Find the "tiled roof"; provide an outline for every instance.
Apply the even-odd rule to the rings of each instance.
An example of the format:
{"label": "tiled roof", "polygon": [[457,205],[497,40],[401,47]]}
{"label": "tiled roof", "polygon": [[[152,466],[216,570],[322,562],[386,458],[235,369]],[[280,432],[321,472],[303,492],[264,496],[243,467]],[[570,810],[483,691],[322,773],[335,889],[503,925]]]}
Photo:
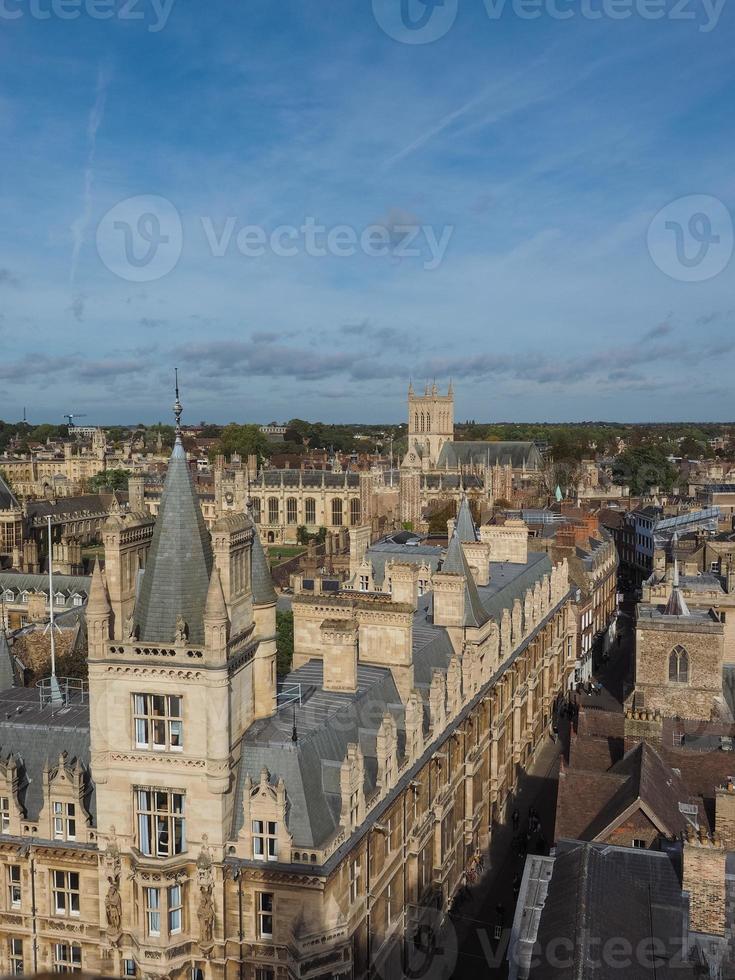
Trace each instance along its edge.
{"label": "tiled roof", "polygon": [[594,976],[595,980],[619,980],[621,975],[637,980],[654,976],[654,971],[635,966],[621,971],[620,961],[613,956],[600,955],[599,950],[610,948],[609,943],[624,937],[631,949],[656,948],[656,980],[692,980],[695,971],[681,956],[681,938],[685,933],[686,905],[677,873],[668,855],[658,852],[566,841],[558,846],[552,874],[539,922],[537,948],[540,952],[530,972],[530,980],[575,980]]}
{"label": "tiled roof", "polygon": [[[1,474],[0,476],[0,510],[16,510],[20,508],[20,505],[5,481],[3,479]],[[2,461],[0,459],[0,469],[2,465]]]}
{"label": "tiled roof", "polygon": [[170,459],[159,510],[134,615],[140,639],[152,642],[172,643],[175,639],[177,618],[182,616],[188,627],[188,642],[200,645],[204,640],[203,615],[213,562],[210,536],[205,524],[182,446],[177,439]]}
{"label": "tiled roof", "polygon": [[465,579],[464,612],[464,626],[479,627],[487,623],[490,618],[478,594],[478,589],[466,560],[459,536],[458,527],[455,527],[447,552],[446,557],[441,567],[441,571],[462,575]]}
{"label": "tiled roof", "polygon": [[510,441],[504,442],[461,441],[447,441],[441,448],[437,463],[437,469],[448,468],[454,469],[460,465],[504,465],[509,464],[514,468],[538,469],[542,462],[540,453],[533,442]]}
{"label": "tiled roof", "polygon": [[253,535],[252,554],[252,588],[253,602],[257,605],[265,605],[276,601],[277,597],[273,584],[268,563],[261,544],[257,529]]}

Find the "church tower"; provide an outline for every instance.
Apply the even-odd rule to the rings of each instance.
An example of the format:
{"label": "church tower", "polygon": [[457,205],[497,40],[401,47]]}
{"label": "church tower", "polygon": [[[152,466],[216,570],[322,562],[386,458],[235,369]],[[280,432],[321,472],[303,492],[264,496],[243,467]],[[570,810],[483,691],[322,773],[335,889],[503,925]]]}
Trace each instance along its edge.
{"label": "church tower", "polygon": [[451,381],[446,395],[440,394],[436,384],[426,385],[423,394],[416,394],[412,384],[408,386],[408,433],[409,455],[413,446],[423,469],[432,469],[436,466],[442,446],[454,438],[454,395]]}
{"label": "church tower", "polygon": [[[227,842],[231,839],[238,763],[242,736],[255,719],[273,715],[276,703],[275,595],[265,560],[248,513],[230,513],[218,519],[211,535],[205,524],[181,439],[181,406],[176,389],[176,439],[169,462],[159,510],[133,606],[121,626],[111,598],[108,579],[96,565],[88,604],[90,728],[100,850],[116,869],[110,879],[120,894],[121,913],[115,920],[124,935],[137,935],[136,946],[120,950],[120,955],[135,959],[147,975],[171,976],[171,962],[149,963],[164,933],[147,938],[144,909],[160,910],[161,921],[199,923],[201,948],[209,949],[224,929],[221,893]],[[182,964],[191,958],[185,945],[176,955]]]}

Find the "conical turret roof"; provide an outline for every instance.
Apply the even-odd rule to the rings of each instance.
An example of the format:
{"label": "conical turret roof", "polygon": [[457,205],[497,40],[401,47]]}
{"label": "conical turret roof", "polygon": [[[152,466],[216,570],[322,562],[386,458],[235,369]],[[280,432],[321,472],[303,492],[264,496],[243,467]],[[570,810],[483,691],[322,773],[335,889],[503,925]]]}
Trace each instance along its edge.
{"label": "conical turret roof", "polygon": [[461,574],[465,580],[465,626],[479,627],[485,624],[490,618],[482,603],[471,571],[467,563],[456,526],[440,571]]}
{"label": "conical turret roof", "polygon": [[477,534],[468,501],[466,496],[463,496],[460,505],[457,516],[455,528],[455,532],[458,537],[460,542],[465,543],[477,541]]}
{"label": "conical turret roof", "polygon": [[159,510],[135,612],[135,621],[140,641],[174,643],[177,631],[177,620],[182,617],[188,629],[188,642],[196,645],[204,642],[203,616],[209,588],[213,561],[210,535],[206,527],[189,470],[181,439],[178,435],[170,458]]}
{"label": "conical turret roof", "polygon": [[252,550],[252,589],[253,601],[255,605],[264,605],[276,602],[277,596],[273,584],[268,563],[262,547],[256,526],[254,530]]}
{"label": "conical turret roof", "polygon": [[215,566],[212,571],[205,607],[204,618],[210,622],[226,622],[228,619],[227,609],[218,568]]}

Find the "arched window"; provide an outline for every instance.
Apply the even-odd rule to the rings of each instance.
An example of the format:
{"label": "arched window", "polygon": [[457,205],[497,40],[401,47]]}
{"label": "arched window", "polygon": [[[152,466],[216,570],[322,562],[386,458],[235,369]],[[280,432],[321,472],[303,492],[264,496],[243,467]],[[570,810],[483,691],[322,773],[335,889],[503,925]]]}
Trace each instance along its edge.
{"label": "arched window", "polygon": [[261,502],[259,498],[252,498],[251,503],[253,519],[256,524],[261,523]]}
{"label": "arched window", "polygon": [[287,524],[297,524],[297,500],[293,497],[289,497],[286,502],[287,512]]}
{"label": "arched window", "polygon": [[307,525],[312,525],[316,524],[316,500],[313,498],[306,498],[304,502],[305,506],[305,521]]}
{"label": "arched window", "polygon": [[427,412],[426,417],[426,430],[427,432],[431,431],[431,428],[430,413]]}
{"label": "arched window", "polygon": [[279,519],[279,503],[278,498],[270,497],[268,500],[268,524],[277,524]]}
{"label": "arched window", "polygon": [[419,417],[418,412],[415,412],[414,419],[414,431],[418,431],[419,427]]}
{"label": "arched window", "polygon": [[334,498],[331,505],[332,513],[332,526],[341,526],[343,522],[343,507],[341,498]]}
{"label": "arched window", "polygon": [[355,498],[350,501],[350,524],[353,526],[359,525],[361,518],[361,514],[360,499]]}
{"label": "arched window", "polygon": [[682,647],[678,645],[672,651],[669,658],[669,682],[684,684],[688,683],[689,675],[689,660],[687,651]]}

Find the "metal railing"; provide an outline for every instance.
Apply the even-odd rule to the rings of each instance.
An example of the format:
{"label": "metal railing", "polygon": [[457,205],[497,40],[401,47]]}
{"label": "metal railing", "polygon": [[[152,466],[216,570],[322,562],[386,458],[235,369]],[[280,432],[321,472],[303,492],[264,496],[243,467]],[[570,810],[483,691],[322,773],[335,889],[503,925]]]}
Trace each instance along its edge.
{"label": "metal railing", "polygon": [[72,703],[77,704],[84,704],[88,703],[89,694],[88,681],[79,678],[61,677],[48,677],[37,681],[36,685],[39,691],[39,698],[42,707],[60,707],[67,706]]}

